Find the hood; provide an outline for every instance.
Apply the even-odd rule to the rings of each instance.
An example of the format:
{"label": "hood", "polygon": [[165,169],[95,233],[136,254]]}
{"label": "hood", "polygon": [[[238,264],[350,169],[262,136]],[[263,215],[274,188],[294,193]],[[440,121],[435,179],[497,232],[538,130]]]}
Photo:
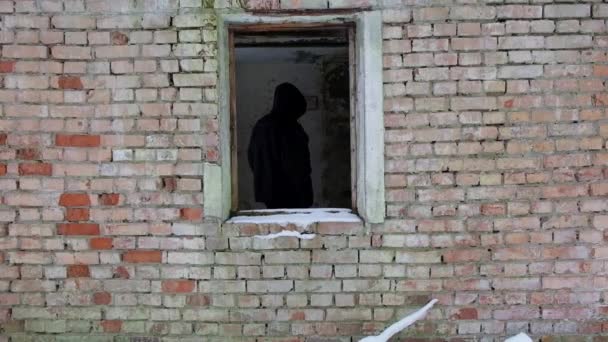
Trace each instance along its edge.
{"label": "hood", "polygon": [[306,112],[307,106],[306,100],[300,91],[293,85],[289,83],[282,83],[275,88],[273,108],[272,109],[271,114],[280,116],[280,118],[297,120]]}

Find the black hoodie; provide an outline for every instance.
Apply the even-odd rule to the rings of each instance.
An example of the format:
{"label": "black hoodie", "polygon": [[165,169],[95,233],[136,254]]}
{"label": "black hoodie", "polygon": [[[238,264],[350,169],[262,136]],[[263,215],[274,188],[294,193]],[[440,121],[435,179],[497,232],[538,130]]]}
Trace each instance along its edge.
{"label": "black hoodie", "polygon": [[267,208],[307,208],[311,206],[313,201],[313,193],[311,177],[310,155],[308,145],[308,137],[302,126],[297,121],[306,111],[307,104],[304,97],[296,87],[289,83],[283,83],[276,87],[274,95],[274,103],[271,112],[260,119],[253,128],[248,151],[248,160],[254,176],[255,200],[266,204]]}

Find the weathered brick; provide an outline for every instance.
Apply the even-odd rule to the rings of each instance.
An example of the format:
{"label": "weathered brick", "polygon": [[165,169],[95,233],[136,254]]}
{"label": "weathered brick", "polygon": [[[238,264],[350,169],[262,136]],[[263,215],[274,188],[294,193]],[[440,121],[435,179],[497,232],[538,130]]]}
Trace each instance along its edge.
{"label": "weathered brick", "polygon": [[[64,60],[88,60],[92,58],[91,49],[90,47],[66,46],[53,46],[51,49],[51,54],[53,58]],[[46,56],[46,52],[44,55]]]}
{"label": "weathered brick", "polygon": [[24,176],[52,176],[52,164],[46,163],[20,163],[18,169],[19,175]]}
{"label": "weathered brick", "polygon": [[490,97],[459,97],[457,98],[452,98],[450,103],[450,107],[454,110],[476,110],[483,109],[490,110],[496,108],[496,98]]}
{"label": "weathered brick", "polygon": [[457,51],[461,50],[465,51],[478,50],[496,50],[497,46],[497,39],[494,37],[483,37],[479,38],[452,38],[451,43],[452,49]]}
{"label": "weathered brick", "polygon": [[142,20],[143,20],[142,16],[138,15],[116,15],[108,17],[101,17],[97,19],[97,29],[112,29],[123,28],[127,29],[132,28],[137,28],[141,27]]}
{"label": "weathered brick", "polygon": [[561,4],[557,5],[544,5],[544,18],[562,18],[585,17],[591,17],[591,5],[587,4]]}
{"label": "weathered brick", "polygon": [[111,249],[113,245],[113,239],[111,238],[100,237],[98,238],[92,238],[89,242],[89,244],[90,248],[95,250],[98,249]]}
{"label": "weathered brick", "polygon": [[567,49],[586,48],[592,46],[592,36],[576,35],[569,35],[567,36],[550,36],[545,39],[547,49]]}
{"label": "weathered brick", "polygon": [[540,36],[514,36],[510,37],[498,37],[498,45],[500,49],[533,49],[542,48],[544,45],[544,37]]}
{"label": "weathered brick", "polygon": [[283,9],[295,9],[299,10],[306,9],[321,9],[328,8],[329,1],[319,0],[280,0],[282,10]]}
{"label": "weathered brick", "polygon": [[85,208],[67,208],[65,218],[68,221],[88,221],[90,216],[89,209]]}
{"label": "weathered brick", "polygon": [[542,6],[522,5],[508,5],[504,6],[497,7],[497,18],[520,19],[531,19],[542,18],[543,9]]}
{"label": "weathered brick", "polygon": [[63,193],[59,198],[59,205],[68,207],[81,206],[89,206],[91,203],[88,194],[82,193]]}
{"label": "weathered brick", "polygon": [[18,15],[6,16],[4,20],[4,26],[8,28],[27,29],[49,29],[49,19],[47,16],[29,15],[20,15],[16,14]]}
{"label": "weathered brick", "polygon": [[[97,46],[94,48],[95,58],[107,58],[111,59],[118,58],[131,58],[138,57],[140,53],[140,49],[139,46],[129,45],[124,45],[120,46]],[[113,39],[115,38],[113,35]]]}
{"label": "weathered brick", "polygon": [[492,19],[496,17],[497,9],[491,6],[455,6],[450,9],[450,13],[449,18],[453,20],[477,20]]}
{"label": "weathered brick", "polygon": [[163,280],[161,286],[163,292],[172,293],[186,293],[193,292],[196,286],[196,282],[193,280]]}
{"label": "weathered brick", "polygon": [[266,10],[279,9],[280,5],[280,4],[279,0],[254,0],[247,2],[245,5],[247,9],[254,10]]}
{"label": "weathered brick", "polygon": [[201,208],[181,208],[180,211],[180,217],[186,220],[195,221],[201,220],[202,218],[203,213]]}
{"label": "weathered brick", "polygon": [[107,205],[111,206],[118,205],[118,204],[120,200],[120,195],[115,193],[105,193],[99,195],[99,199],[98,202],[102,205]]}
{"label": "weathered brick", "polygon": [[0,61],[0,73],[10,73],[14,71],[16,62],[14,61]]}
{"label": "weathered brick", "polygon": [[86,265],[69,265],[67,269],[67,276],[72,278],[77,277],[90,277],[90,271],[88,266]]}
{"label": "weathered brick", "polygon": [[122,327],[123,321],[119,320],[104,320],[100,322],[100,324],[103,330],[103,332],[108,333],[118,333],[121,331]]}
{"label": "weathered brick", "polygon": [[529,78],[533,79],[543,75],[543,66],[539,65],[530,65],[528,66],[501,66],[498,70],[498,78],[511,79],[516,79]]}
{"label": "weathered brick", "polygon": [[247,283],[247,291],[253,293],[281,293],[288,292],[292,291],[294,287],[292,280],[266,280],[262,281],[250,280]]}
{"label": "weathered brick", "polygon": [[121,32],[117,31],[113,31],[111,34],[110,38],[113,45],[124,45],[128,44],[129,40],[129,37],[125,34]]}
{"label": "weathered brick", "polygon": [[207,13],[203,14],[189,14],[179,15],[173,18],[173,25],[180,28],[193,27],[200,27],[214,24],[215,20],[210,14]]}
{"label": "weathered brick", "polygon": [[59,29],[94,29],[96,25],[95,22],[95,18],[90,16],[61,15],[51,17],[51,24],[54,28]]}
{"label": "weathered brick", "polygon": [[[602,273],[608,253],[601,243],[608,225],[608,153],[604,152],[608,131],[604,80],[608,75],[606,23],[608,8],[602,1],[462,1],[458,3],[393,0],[258,0],[254,1],[148,0],[58,0],[20,1],[0,0],[3,87],[0,91],[0,264],[0,319],[7,340],[177,340],[194,336],[285,340],[307,336],[343,341],[374,333],[393,320],[438,297],[443,306],[430,312],[435,326],[422,325],[404,333],[444,340],[495,338],[524,331],[546,340],[599,340],[605,328],[598,319],[608,311],[600,304],[608,279]],[[224,108],[217,102],[225,95],[219,87],[218,11],[251,17],[234,9],[243,5],[252,11],[270,11],[286,20],[297,14],[322,20],[346,9],[368,7],[382,11],[382,40],[372,43],[382,54],[385,222],[376,224],[323,222],[306,227],[317,235],[312,241],[289,237],[264,241],[253,236],[303,228],[292,226],[222,224],[203,210],[209,204],[201,160],[223,168]],[[316,134],[305,125],[314,157]],[[305,96],[325,96],[310,87]],[[257,97],[267,97],[263,84]]]}
{"label": "weathered brick", "polygon": [[80,78],[81,77],[67,76],[60,76],[58,79],[58,84],[59,88],[64,89],[83,89],[83,84]]}
{"label": "weathered brick", "polygon": [[189,86],[212,86],[216,84],[216,74],[173,74],[173,81],[176,86],[184,87]]}
{"label": "weathered brick", "polygon": [[100,232],[98,224],[90,223],[67,223],[65,224],[57,224],[57,230],[58,234],[63,235],[99,235]]}
{"label": "weathered brick", "polygon": [[57,134],[55,138],[55,145],[63,147],[96,147],[100,146],[101,140],[99,135],[75,135]]}
{"label": "weathered brick", "polygon": [[130,263],[160,263],[162,260],[162,255],[161,251],[142,251],[135,250],[131,251],[128,251],[122,254],[122,261]]}

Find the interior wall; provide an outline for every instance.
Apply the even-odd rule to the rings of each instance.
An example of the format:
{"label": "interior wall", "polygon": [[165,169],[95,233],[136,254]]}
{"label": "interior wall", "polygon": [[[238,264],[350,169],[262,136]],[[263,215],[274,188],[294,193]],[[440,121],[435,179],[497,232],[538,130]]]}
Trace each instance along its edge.
{"label": "interior wall", "polygon": [[[348,192],[350,188],[350,155],[348,151],[349,142],[345,145],[345,127],[347,140],[349,132],[348,126],[344,127],[344,121],[349,122],[348,104],[344,105],[345,101],[336,98],[340,93],[334,91],[342,81],[348,90],[348,77],[339,79],[334,71],[338,68],[347,70],[348,52],[347,48],[325,47],[292,48],[276,47],[243,47],[236,49],[236,68],[237,132],[239,192],[239,209],[258,209],[265,208],[264,204],[255,202],[252,173],[247,160],[247,150],[252,130],[258,119],[269,113],[272,107],[274,90],[277,85],[284,82],[289,82],[297,86],[307,99],[308,107],[307,113],[301,118],[300,122],[309,136],[314,200],[313,207],[349,207],[349,202],[339,198],[335,193],[340,193],[348,198],[351,194],[344,194],[344,186],[339,185],[347,180]],[[333,79],[334,86],[330,88],[325,85],[328,77]],[[333,148],[337,146],[347,146],[346,150]],[[335,156],[340,153],[345,154],[347,158]],[[340,167],[333,166],[336,162],[340,162]],[[342,121],[342,125],[336,125],[338,121]]]}

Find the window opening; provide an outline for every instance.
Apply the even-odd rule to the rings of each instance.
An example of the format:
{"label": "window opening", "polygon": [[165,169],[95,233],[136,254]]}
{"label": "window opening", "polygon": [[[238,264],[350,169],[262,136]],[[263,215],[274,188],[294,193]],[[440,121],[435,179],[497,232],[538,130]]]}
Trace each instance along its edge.
{"label": "window opening", "polygon": [[[230,31],[231,55],[231,90],[232,211],[273,208],[344,208],[355,209],[355,147],[356,130],[354,116],[354,67],[353,28],[348,26],[284,27],[276,26],[235,27]],[[302,100],[307,110],[302,112]]]}

